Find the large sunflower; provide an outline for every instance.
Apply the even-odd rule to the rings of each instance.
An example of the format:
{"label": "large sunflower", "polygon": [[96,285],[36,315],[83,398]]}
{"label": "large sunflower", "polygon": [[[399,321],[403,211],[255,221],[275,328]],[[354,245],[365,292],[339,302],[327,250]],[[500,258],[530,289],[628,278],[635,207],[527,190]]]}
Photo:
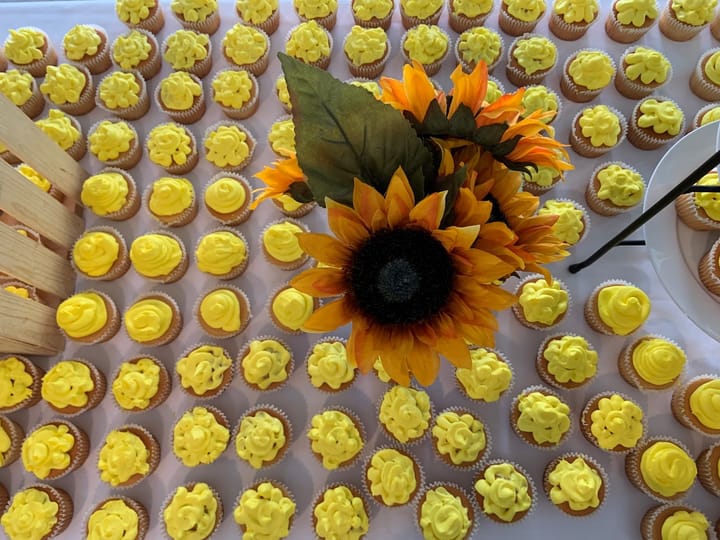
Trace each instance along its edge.
{"label": "large sunflower", "polygon": [[445,210],[446,192],[435,192],[416,203],[405,173],[399,168],[391,179],[385,196],[359,180],[355,179],[352,208],[326,199],[329,226],[334,236],[316,233],[299,233],[300,244],[307,253],[326,265],[304,271],[290,281],[295,288],[317,297],[338,297],[317,310],[304,325],[304,331],[327,332],[352,322],[347,348],[349,359],[364,372],[368,372],[379,355],[386,370],[396,382],[407,385],[412,374],[422,385],[432,384],[439,369],[439,355],[443,355],[457,367],[468,367],[470,363],[468,343],[491,346],[497,326],[493,311],[507,308],[515,302],[515,296],[492,283],[512,272],[516,267],[493,254],[473,247],[481,229],[481,222],[465,227],[439,228]]}

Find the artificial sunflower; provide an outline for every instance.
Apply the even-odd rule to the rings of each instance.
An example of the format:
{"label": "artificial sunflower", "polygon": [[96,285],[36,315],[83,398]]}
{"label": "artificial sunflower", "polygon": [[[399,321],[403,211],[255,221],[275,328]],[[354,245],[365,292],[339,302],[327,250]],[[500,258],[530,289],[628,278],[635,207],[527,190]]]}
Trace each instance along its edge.
{"label": "artificial sunflower", "polygon": [[291,153],[290,157],[274,162],[272,166],[267,166],[255,175],[264,182],[265,187],[255,191],[261,193],[251,204],[251,209],[254,209],[265,199],[278,197],[292,190],[294,186],[305,184],[305,176],[299,166],[295,153]]}

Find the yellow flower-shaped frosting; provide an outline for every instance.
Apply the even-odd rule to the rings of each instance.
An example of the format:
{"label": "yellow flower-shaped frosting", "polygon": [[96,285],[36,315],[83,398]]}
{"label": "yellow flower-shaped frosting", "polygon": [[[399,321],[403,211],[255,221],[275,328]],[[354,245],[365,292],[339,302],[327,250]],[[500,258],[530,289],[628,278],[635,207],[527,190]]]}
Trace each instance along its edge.
{"label": "yellow flower-shaped frosting", "polygon": [[608,397],[603,397],[598,401],[596,410],[591,413],[591,431],[601,449],[612,450],[617,447],[632,448],[643,435],[644,428],[642,421],[644,412],[634,403],[617,394],[613,394]]}
{"label": "yellow flower-shaped frosting", "polygon": [[532,501],[527,478],[510,463],[500,463],[491,465],[485,469],[481,478],[475,482],[474,488],[482,497],[483,506],[482,510],[487,514],[491,514],[506,522],[510,522],[518,513],[527,511],[531,507]]}
{"label": "yellow flower-shaped frosting", "polygon": [[519,303],[522,308],[523,315],[530,322],[538,322],[542,324],[549,325],[553,324],[563,315],[567,312],[569,296],[560,283],[556,281],[548,283],[543,277],[524,284],[519,296]]}
{"label": "yellow flower-shaped frosting", "polygon": [[210,162],[219,167],[236,167],[244,163],[250,156],[252,141],[245,131],[234,125],[220,125],[208,133],[205,139],[206,157]]}
{"label": "yellow flower-shaped frosting", "polygon": [[463,61],[467,63],[476,63],[483,61],[489,65],[493,64],[498,58],[501,51],[502,43],[500,35],[493,30],[485,27],[474,27],[464,32],[460,35],[457,47]]}
{"label": "yellow flower-shaped frosting", "polygon": [[210,327],[227,332],[234,332],[239,330],[242,322],[242,312],[239,300],[237,294],[229,289],[215,289],[204,297],[200,303],[199,312],[203,322]]}
{"label": "yellow flower-shaped frosting", "polygon": [[356,66],[368,64],[381,60],[385,56],[387,49],[387,36],[385,32],[382,28],[364,28],[357,25],[353,25],[344,42],[343,49],[347,58]]}
{"label": "yellow flower-shaped frosting", "polygon": [[89,149],[100,161],[111,161],[117,159],[122,154],[128,151],[131,145],[136,139],[136,135],[132,128],[124,121],[120,121],[102,120],[96,127],[92,134],[88,137]]}
{"label": "yellow flower-shaped frosting", "polygon": [[216,180],[206,188],[204,195],[204,200],[206,205],[214,211],[221,214],[228,214],[240,210],[245,204],[248,198],[246,190],[238,180],[230,177],[223,177]]}
{"label": "yellow flower-shaped frosting", "polygon": [[664,83],[667,79],[671,69],[671,65],[669,61],[663,54],[656,50],[645,47],[638,47],[633,50],[624,56],[624,61],[627,65],[624,69],[628,79],[645,84],[650,84],[655,83],[659,84]]}
{"label": "yellow flower-shaped frosting", "polygon": [[233,519],[245,530],[245,535],[270,540],[279,540],[288,536],[291,520],[295,514],[296,506],[292,499],[286,496],[281,489],[268,482],[263,482],[256,487],[245,490],[241,495],[239,503],[233,512]]}
{"label": "yellow flower-shaped frosting", "polygon": [[347,486],[338,486],[326,490],[323,494],[322,499],[313,510],[315,521],[315,531],[319,538],[325,539],[336,538],[342,538],[348,540],[359,540],[368,532],[369,520],[362,498],[353,494]]}
{"label": "yellow flower-shaped frosting", "polygon": [[436,442],[436,446],[439,453],[448,457],[453,464],[460,465],[476,461],[479,455],[486,447],[487,440],[483,423],[469,413],[460,413],[453,411],[445,411],[436,417],[432,430],[432,435]]}
{"label": "yellow flower-shaped frosting", "polygon": [[0,73],[0,93],[4,94],[9,99],[17,106],[22,106],[29,100],[32,95],[33,84],[34,80],[32,76],[28,73],[13,69],[6,72]]}
{"label": "yellow flower-shaped frosting", "polygon": [[613,79],[615,72],[615,68],[610,57],[606,53],[599,51],[580,51],[570,63],[568,67],[568,73],[575,84],[582,86],[590,90],[597,90],[606,87]]}
{"label": "yellow flower-shaped frosting", "polygon": [[160,367],[152,360],[148,358],[141,358],[134,362],[124,362],[121,366],[111,388],[114,397],[120,407],[126,410],[143,409],[149,406],[151,399],[158,393],[160,378]]}
{"label": "yellow flower-shaped frosting", "polygon": [[394,6],[392,0],[355,0],[351,5],[354,16],[363,21],[369,21],[374,18],[377,19],[383,19],[390,13]]}
{"label": "yellow flower-shaped frosting", "polygon": [[192,410],[185,412],[175,425],[173,429],[173,437],[172,441],[174,454],[180,459],[185,466],[193,467],[214,462],[226,448],[231,434],[228,429],[218,421],[214,414],[205,407],[194,407]]}
{"label": "yellow flower-shaped frosting", "polygon": [[260,30],[250,26],[238,23],[228,30],[222,41],[223,46],[226,56],[239,66],[253,64],[262,58],[268,50],[268,37]]}
{"label": "yellow flower-shaped frosting", "polygon": [[288,366],[291,356],[287,348],[281,343],[272,339],[257,339],[250,342],[247,352],[241,360],[241,365],[245,379],[251,384],[255,385],[264,390],[274,383],[280,383],[286,380],[288,376]]}
{"label": "yellow flower-shaped frosting", "polygon": [[570,461],[566,459],[561,459],[547,477],[548,481],[551,486],[549,494],[551,501],[557,505],[566,504],[574,511],[581,511],[591,508],[597,508],[600,504],[599,493],[603,483],[602,478],[595,468],[591,467],[583,458],[578,457]]}
{"label": "yellow flower-shaped frosting", "polygon": [[121,21],[125,23],[138,24],[148,18],[152,9],[157,5],[157,0],[116,0],[116,13]]}
{"label": "yellow flower-shaped frosting", "polygon": [[134,303],[124,314],[124,322],[127,332],[131,339],[141,343],[149,342],[157,339],[165,335],[169,330],[174,318],[173,309],[167,302],[157,298],[145,298]]}
{"label": "yellow flower-shaped frosting", "polygon": [[98,52],[102,39],[98,33],[92,26],[86,25],[75,25],[67,32],[63,38],[63,47],[65,55],[68,59],[77,61],[87,57],[95,56]]}
{"label": "yellow flower-shaped frosting", "polygon": [[557,48],[553,42],[547,38],[536,36],[518,40],[512,51],[512,55],[527,74],[531,74],[541,71],[549,69],[556,63],[557,57]]}
{"label": "yellow flower-shaped frosting", "polygon": [[[558,98],[556,94],[543,85],[528,86],[522,98],[522,105],[525,110],[524,114],[525,116],[535,111],[550,112],[557,112],[559,107]],[[551,119],[546,119],[543,121],[547,122]]]}
{"label": "yellow flower-shaped frosting", "polygon": [[686,363],[686,356],[683,350],[673,343],[664,339],[651,337],[643,339],[633,347],[631,359],[633,367],[641,379],[655,385],[667,385],[679,377]]}
{"label": "yellow flower-shaped frosting", "polygon": [[191,109],[197,98],[202,95],[202,85],[187,72],[181,71],[172,73],[160,82],[160,100],[165,108],[175,111],[185,111]]}
{"label": "yellow flower-shaped frosting", "polygon": [[87,529],[87,540],[106,540],[110,538],[118,540],[131,540],[137,537],[139,529],[139,520],[137,512],[121,499],[112,499],[107,501],[99,508],[92,512],[88,520]]}
{"label": "yellow flower-shaped frosting", "polygon": [[599,9],[598,0],[556,0],[553,6],[553,10],[562,17],[563,21],[567,23],[591,23],[596,17]]}
{"label": "yellow flower-shaped frosting", "polygon": [[648,98],[640,104],[639,108],[640,114],[637,120],[637,125],[641,128],[650,128],[655,134],[666,134],[672,136],[678,135],[683,127],[684,116],[682,111],[674,102],[667,100],[657,100],[652,98]]}
{"label": "yellow flower-shaped frosting", "polygon": [[52,186],[48,179],[43,176],[30,166],[24,163],[22,163],[15,168],[19,172],[27,179],[45,192],[49,192]]}
{"label": "yellow flower-shaped frosting", "polygon": [[532,169],[524,174],[524,181],[531,184],[534,184],[541,187],[551,187],[557,180],[558,182],[561,172],[552,167],[540,166],[536,169],[538,170]]}
{"label": "yellow flower-shaped frosting", "polygon": [[264,248],[271,257],[280,261],[289,262],[297,260],[305,255],[295,234],[304,232],[302,228],[288,220],[283,222],[273,224],[266,228],[263,234],[262,239]]}
{"label": "yellow flower-shaped frosting", "polygon": [[543,356],[548,363],[547,370],[558,382],[565,383],[571,382],[581,383],[594,376],[597,370],[597,364],[598,356],[597,352],[591,349],[587,341],[581,336],[566,335],[552,340],[546,345]]}
{"label": "yellow flower-shaped frosting", "polygon": [[191,540],[208,538],[217,526],[218,501],[213,491],[206,483],[201,482],[196,484],[190,489],[182,485],[176,489],[170,502],[163,511],[163,519],[167,535],[174,540]]}
{"label": "yellow flower-shaped frosting", "polygon": [[273,200],[282,205],[283,210],[290,212],[292,212],[300,208],[304,203],[299,202],[294,199],[289,194],[283,194]]}
{"label": "yellow flower-shaped frosting", "polygon": [[99,295],[93,292],[78,293],[64,300],[58,307],[56,313],[56,323],[70,338],[79,338],[89,336],[99,331],[107,324],[108,314],[104,299]]}
{"label": "yellow flower-shaped frosting", "polygon": [[196,249],[195,253],[198,269],[209,274],[220,276],[228,273],[234,268],[243,263],[248,256],[247,247],[243,239],[239,236],[229,231],[219,230],[208,234],[201,238]]}
{"label": "yellow flower-shaped frosting", "polygon": [[[694,194],[694,201],[696,206],[704,211],[709,218],[715,221],[720,221],[720,194],[709,192],[704,193],[700,192]],[[717,172],[712,172],[705,175],[697,184],[701,186],[716,186],[720,185]]]}
{"label": "yellow flower-shaped frosting", "polygon": [[352,381],[355,375],[355,368],[348,363],[346,349],[344,343],[339,341],[315,343],[307,361],[307,369],[312,385],[318,388],[326,385],[335,390],[337,390],[344,384]]}
{"label": "yellow flower-shaped frosting", "polygon": [[617,20],[622,24],[626,26],[632,26],[638,28],[644,26],[648,20],[654,20],[658,14],[656,0],[618,0],[614,3],[614,7],[617,12]]}
{"label": "yellow flower-shaped frosting", "polygon": [[189,22],[202,22],[218,10],[217,0],[172,0],[170,7],[174,13],[182,17],[183,20]]}
{"label": "yellow flower-shaped frosting", "polygon": [[152,46],[147,36],[137,30],[132,30],[128,33],[117,37],[113,44],[112,51],[112,55],[114,60],[121,68],[126,70],[135,68],[150,57]]}
{"label": "yellow flower-shaped frosting", "polygon": [[650,300],[642,290],[636,287],[628,285],[610,285],[602,287],[597,298],[597,308],[601,320],[617,334],[622,335],[627,335],[633,332],[643,324],[649,315],[651,306]]}
{"label": "yellow flower-shaped frosting", "polygon": [[713,19],[715,8],[717,4],[717,0],[672,0],[670,6],[676,18],[683,23],[693,26],[701,26],[707,24]]}
{"label": "yellow flower-shaped frosting", "polygon": [[9,29],[9,35],[4,44],[4,52],[6,57],[12,62],[17,65],[28,65],[43,58],[44,53],[42,49],[48,45],[45,34],[35,28],[25,27],[16,29]]}
{"label": "yellow flower-shaped frosting", "polygon": [[644,481],[652,491],[656,492],[665,497],[672,497],[689,489],[695,480],[697,473],[697,468],[694,460],[680,447],[670,441],[659,441],[653,443],[643,451],[640,461],[640,472]]}
{"label": "yellow flower-shaped frosting", "polygon": [[181,384],[185,388],[191,388],[195,394],[202,395],[220,387],[223,382],[226,371],[232,368],[232,361],[221,347],[209,345],[202,345],[193,349],[176,363],[176,370],[180,377]]}
{"label": "yellow flower-shaped frosting", "polygon": [[194,200],[194,189],[192,183],[186,178],[163,177],[153,182],[150,195],[148,202],[148,206],[151,212],[158,216],[170,216],[180,214],[189,208]]}
{"label": "yellow flower-shaped frosting", "polygon": [[13,442],[7,432],[5,428],[0,423],[0,466],[4,466],[6,463],[6,454],[10,448]]}
{"label": "yellow flower-shaped frosting", "polygon": [[183,29],[175,32],[168,37],[166,41],[166,48],[163,54],[163,58],[169,63],[174,70],[183,70],[192,68],[196,63],[205,59],[208,55],[210,39],[208,35],[190,30]]}
{"label": "yellow flower-shaped frosting", "polygon": [[157,126],[152,129],[148,135],[147,142],[147,146],[150,160],[159,165],[166,167],[174,165],[184,165],[193,149],[193,142],[187,131],[182,127],[173,123],[165,123]]}
{"label": "yellow flower-shaped frosting", "polygon": [[128,188],[128,184],[125,178],[121,174],[112,172],[98,174],[90,177],[83,183],[81,194],[81,200],[83,204],[89,208],[96,214],[102,216],[115,212],[124,207],[127,202]]}
{"label": "yellow flower-shaped frosting", "polygon": [[534,391],[520,396],[516,405],[520,414],[517,423],[517,428],[521,431],[530,433],[534,441],[539,444],[545,443],[558,444],[570,427],[569,407],[557,397]]}
{"label": "yellow flower-shaped frosting", "polygon": [[432,25],[421,24],[408,30],[403,41],[402,45],[408,56],[411,60],[417,61],[425,65],[429,65],[442,59],[447,52],[449,44],[449,38],[439,27]]}
{"label": "yellow flower-shaped frosting", "polygon": [[390,448],[386,448],[376,451],[372,456],[366,474],[372,496],[380,498],[386,506],[402,505],[408,503],[418,486],[418,480],[415,470],[416,466],[411,458],[397,450]]}
{"label": "yellow flower-shaped frosting", "polygon": [[447,539],[456,539],[465,538],[473,524],[470,518],[468,510],[461,498],[451,493],[444,487],[440,486],[427,491],[420,509],[419,524],[424,538]]}
{"label": "yellow flower-shaped frosting", "polygon": [[677,510],[673,514],[666,518],[662,524],[661,531],[662,540],[702,540],[708,538],[707,532],[710,525],[707,519],[701,512],[695,511]]}
{"label": "yellow flower-shaped frosting", "polygon": [[720,430],[720,379],[712,379],[698,386],[690,395],[690,410],[693,416],[704,426],[709,429],[716,430]]}
{"label": "yellow flower-shaped frosting", "polygon": [[59,507],[58,503],[52,500],[44,490],[30,487],[22,490],[14,495],[10,505],[0,519],[2,525],[5,532],[11,540],[41,540],[49,535],[57,522]]}
{"label": "yellow flower-shaped frosting", "polygon": [[140,84],[134,74],[119,71],[106,76],[100,83],[98,89],[98,95],[105,106],[109,109],[123,109],[135,106],[139,101],[141,90]]}
{"label": "yellow flower-shaped frosting", "polygon": [[611,164],[598,171],[597,175],[597,179],[600,185],[597,191],[598,198],[602,200],[607,200],[617,206],[627,207],[636,205],[640,202],[645,191],[644,183],[640,174],[630,169],[621,166],[617,164]]}
{"label": "yellow flower-shaped frosting", "polygon": [[130,250],[130,258],[133,266],[137,272],[146,277],[154,277],[167,275],[177,268],[185,255],[182,247],[175,238],[162,234],[152,234],[141,235],[132,242]]}
{"label": "yellow flower-shaped frosting", "polygon": [[503,0],[503,3],[506,7],[507,13],[519,20],[527,22],[535,21],[542,17],[545,11],[546,7],[544,0]]}
{"label": "yellow flower-shaped frosting", "polygon": [[0,360],[0,406],[5,407],[12,407],[20,403],[32,395],[32,386],[34,381],[32,375],[27,371],[23,362],[16,357],[10,356]]}
{"label": "yellow flower-shaped frosting", "polygon": [[615,146],[618,142],[622,134],[622,128],[619,118],[616,113],[605,105],[598,105],[583,110],[578,121],[582,135],[590,140],[590,144],[595,147],[605,146],[610,147]]}
{"label": "yellow flower-shaped frosting", "polygon": [[420,437],[428,430],[431,414],[431,406],[429,396],[425,391],[396,385],[385,393],[379,411],[379,420],[393,436],[403,443]]}
{"label": "yellow flower-shaped frosting", "polygon": [[84,363],[69,360],[56,363],[43,377],[41,392],[42,398],[57,408],[76,407],[84,407],[88,401],[88,395],[95,387],[90,370]]}
{"label": "yellow flower-shaped frosting", "polygon": [[24,469],[43,480],[54,470],[62,470],[68,468],[71,464],[70,452],[73,448],[76,441],[68,426],[63,424],[46,424],[35,430],[26,437],[22,445],[21,456]]}
{"label": "yellow flower-shaped frosting", "polygon": [[271,308],[273,316],[284,326],[293,330],[299,330],[313,312],[315,306],[313,297],[292,287],[287,287],[279,292],[272,301]]}
{"label": "yellow flower-shaped frosting", "polygon": [[30,298],[30,294],[28,289],[24,287],[20,287],[12,285],[3,285],[3,289],[8,292],[15,295],[26,299]]}
{"label": "yellow flower-shaped frosting", "polygon": [[306,19],[315,19],[325,17],[338,10],[337,0],[293,0],[293,4],[300,17]]}
{"label": "yellow flower-shaped frosting", "polygon": [[236,0],[236,8],[242,19],[246,22],[253,24],[259,24],[264,22],[270,18],[272,14],[278,10],[279,3],[278,0]]}
{"label": "yellow flower-shaped frosting", "polygon": [[330,42],[326,30],[315,21],[310,20],[301,23],[290,32],[286,45],[286,53],[291,56],[305,62],[315,62],[330,55]]}
{"label": "yellow flower-shaped frosting", "polygon": [[51,109],[46,118],[38,120],[35,123],[42,131],[52,139],[64,150],[70,149],[80,138],[80,131],[74,125],[69,116],[57,109]]}
{"label": "yellow flower-shaped frosting", "polygon": [[543,207],[538,211],[538,215],[555,215],[559,216],[557,222],[552,226],[553,233],[557,238],[572,245],[579,241],[585,229],[585,225],[584,221],[585,217],[584,212],[573,203],[569,201],[557,200],[547,200]]}
{"label": "yellow flower-shaped frosting", "polygon": [[254,84],[248,72],[243,70],[229,70],[218,73],[212,82],[214,100],[224,106],[231,108],[239,109],[246,105],[251,99]]}
{"label": "yellow flower-shaped frosting", "polygon": [[112,430],[106,437],[104,443],[99,452],[98,467],[101,479],[114,487],[128,481],[132,476],[148,474],[150,469],[148,448],[139,436],[128,431],[120,430]]}
{"label": "yellow flower-shaped frosting", "polygon": [[470,351],[472,364],[471,368],[456,368],[456,377],[463,387],[466,393],[470,398],[490,402],[497,401],[502,393],[508,389],[512,381],[512,372],[509,366],[494,353],[485,349],[477,348]]}
{"label": "yellow flower-shaped frosting", "polygon": [[284,424],[278,417],[262,409],[246,416],[241,420],[235,441],[235,447],[238,457],[246,461],[255,469],[259,469],[268,462],[275,460],[281,450],[285,447],[287,440],[287,435]]}
{"label": "yellow flower-shaped frosting", "polygon": [[452,5],[454,9],[455,14],[464,16],[468,18],[474,18],[488,13],[492,10],[493,4],[493,0],[454,0]]}
{"label": "yellow flower-shaped frosting", "polygon": [[312,416],[311,425],[307,434],[313,452],[321,457],[323,467],[329,470],[334,470],[353,459],[362,449],[364,445],[361,434],[356,425],[350,417],[341,411],[337,410],[327,410]]}

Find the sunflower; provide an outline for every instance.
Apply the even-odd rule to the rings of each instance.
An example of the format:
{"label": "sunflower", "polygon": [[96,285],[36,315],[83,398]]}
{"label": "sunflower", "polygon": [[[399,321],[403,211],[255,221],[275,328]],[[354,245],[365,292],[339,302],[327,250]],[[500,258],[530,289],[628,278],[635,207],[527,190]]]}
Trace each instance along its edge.
{"label": "sunflower", "polygon": [[516,268],[493,253],[472,247],[482,228],[480,222],[471,226],[439,228],[445,209],[447,191],[435,192],[416,203],[406,175],[399,167],[391,179],[384,196],[369,185],[355,178],[353,193],[353,207],[347,207],[326,198],[329,227],[335,236],[317,233],[302,233],[298,235],[301,247],[325,266],[306,270],[291,280],[292,286],[315,297],[335,298],[313,313],[302,329],[311,332],[327,332],[352,322],[347,346],[349,360],[367,373],[379,356],[384,368],[397,383],[408,385],[412,375],[423,385],[431,384],[438,373],[441,354],[457,367],[468,367],[470,363],[468,343],[491,346],[497,326],[493,311],[507,308],[516,301],[514,295],[493,284]]}
{"label": "sunflower", "polygon": [[306,181],[305,175],[299,166],[295,152],[291,153],[288,158],[276,161],[272,166],[266,166],[259,172],[255,176],[264,182],[266,187],[256,190],[260,195],[251,204],[250,208],[254,209],[265,199],[278,197],[288,192],[294,183]]}

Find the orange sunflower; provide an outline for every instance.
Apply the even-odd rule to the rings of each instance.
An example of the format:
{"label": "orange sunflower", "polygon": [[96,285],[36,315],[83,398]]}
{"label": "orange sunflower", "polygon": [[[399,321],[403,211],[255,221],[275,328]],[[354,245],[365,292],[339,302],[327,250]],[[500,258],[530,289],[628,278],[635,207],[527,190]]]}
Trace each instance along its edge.
{"label": "orange sunflower", "polygon": [[515,296],[492,283],[512,272],[516,267],[492,253],[472,247],[481,231],[481,222],[465,227],[438,228],[445,211],[446,192],[435,192],[416,203],[406,175],[399,167],[391,179],[385,196],[369,185],[355,178],[352,208],[326,199],[329,226],[334,236],[316,233],[302,233],[298,235],[302,249],[326,266],[306,270],[291,280],[292,286],[315,297],[335,298],[313,313],[302,329],[311,332],[327,332],[352,322],[347,348],[349,360],[367,373],[378,356],[391,377],[400,384],[408,385],[412,375],[423,385],[430,385],[437,375],[441,354],[457,367],[470,367],[469,343],[492,346],[497,323],[492,310],[506,309],[516,301]]}
{"label": "orange sunflower", "polygon": [[289,191],[291,184],[298,182],[305,182],[306,178],[298,163],[297,158],[295,153],[291,153],[288,158],[276,161],[272,166],[266,166],[259,172],[255,176],[264,182],[266,187],[256,190],[260,195],[252,203],[250,208],[254,209],[265,199],[278,197]]}

